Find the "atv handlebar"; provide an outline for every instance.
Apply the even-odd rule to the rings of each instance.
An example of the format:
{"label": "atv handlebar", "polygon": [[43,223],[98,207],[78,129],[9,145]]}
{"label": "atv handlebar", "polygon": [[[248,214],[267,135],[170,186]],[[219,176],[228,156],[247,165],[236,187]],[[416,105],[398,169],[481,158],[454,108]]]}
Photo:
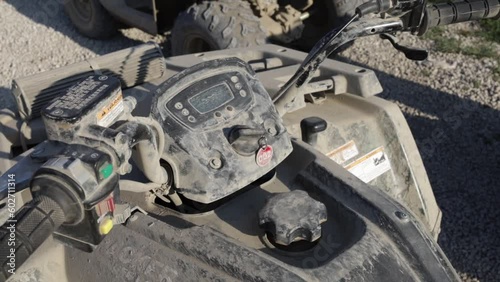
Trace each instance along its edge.
{"label": "atv handlebar", "polygon": [[[314,47],[296,72],[278,91],[273,99],[278,112],[282,116],[292,109],[294,101],[298,98],[300,92],[298,89],[310,81],[323,61],[343,45],[360,37],[379,34],[389,34],[400,31],[411,31],[416,30],[420,35],[425,33],[427,29],[436,26],[489,18],[500,18],[500,0],[465,0],[452,3],[437,4],[428,6],[423,10],[424,16],[418,16],[418,20],[413,26],[409,26],[407,21],[399,17],[368,19],[362,18],[367,12],[376,13],[389,11],[383,11],[392,5],[383,4],[389,2],[382,0],[377,0],[363,4],[357,8],[354,16],[343,27],[331,31],[322,38]],[[390,0],[393,5],[391,9],[409,12],[410,8],[417,9],[419,5],[424,5],[426,1],[408,1],[410,6],[406,7],[403,2]]]}
{"label": "atv handlebar", "polygon": [[31,205],[23,207],[16,217],[9,219],[5,225],[0,228],[0,281],[4,281],[17,271],[17,267],[21,266],[31,255],[58,227],[64,223],[65,217],[63,210],[57,202],[46,196],[42,195],[34,200]]}
{"label": "atv handlebar", "polygon": [[423,20],[421,24],[419,35],[424,34],[428,29],[433,27],[457,23],[490,18],[500,18],[500,0],[464,0],[462,1],[434,4],[430,5],[426,8]]}

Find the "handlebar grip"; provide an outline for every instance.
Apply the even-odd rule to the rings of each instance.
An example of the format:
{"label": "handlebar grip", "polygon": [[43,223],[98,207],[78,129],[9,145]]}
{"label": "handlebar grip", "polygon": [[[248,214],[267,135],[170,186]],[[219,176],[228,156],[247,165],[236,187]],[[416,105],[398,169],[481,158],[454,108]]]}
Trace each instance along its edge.
{"label": "handlebar grip", "polygon": [[500,4],[499,0],[464,0],[462,1],[452,2],[435,4],[427,6],[421,28],[420,34],[425,33],[428,29],[433,27],[457,23],[490,18],[500,18]]}
{"label": "handlebar grip", "polygon": [[12,275],[12,268],[16,271],[43,242],[65,221],[64,211],[59,204],[50,198],[42,195],[34,200],[33,204],[23,207],[16,217],[17,221],[9,221],[0,228],[0,264],[1,268],[0,275],[0,281],[5,281],[8,277]]}

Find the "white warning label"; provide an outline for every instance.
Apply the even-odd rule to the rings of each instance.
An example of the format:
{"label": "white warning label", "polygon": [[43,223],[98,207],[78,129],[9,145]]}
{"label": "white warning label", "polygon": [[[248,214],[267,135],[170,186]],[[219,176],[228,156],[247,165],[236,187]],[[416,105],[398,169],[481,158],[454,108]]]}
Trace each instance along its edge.
{"label": "white warning label", "polygon": [[360,179],[366,183],[371,181],[391,169],[390,162],[382,146],[359,158],[345,167],[349,171]]}
{"label": "white warning label", "polygon": [[124,106],[123,102],[122,93],[120,92],[116,96],[111,102],[111,103],[102,108],[97,114],[97,124],[100,126],[106,127],[112,124],[116,119],[124,110]]}
{"label": "white warning label", "polygon": [[328,157],[336,162],[336,163],[341,164],[353,158],[359,154],[358,148],[357,147],[354,141],[353,142],[352,140],[347,143],[339,147],[327,154]]}

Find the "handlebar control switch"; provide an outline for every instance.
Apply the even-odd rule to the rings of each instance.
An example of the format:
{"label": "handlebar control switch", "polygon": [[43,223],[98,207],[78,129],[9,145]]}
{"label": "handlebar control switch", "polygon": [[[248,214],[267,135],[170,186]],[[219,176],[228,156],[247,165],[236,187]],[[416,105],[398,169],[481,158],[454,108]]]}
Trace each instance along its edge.
{"label": "handlebar control switch", "polygon": [[115,204],[119,202],[119,188],[118,184],[119,178],[116,168],[111,165],[111,157],[103,152],[83,145],[75,144],[66,145],[58,142],[62,148],[57,155],[45,162],[34,175],[31,186],[32,193],[36,196],[42,195],[56,201],[63,212],[65,220],[54,232],[54,238],[76,248],[89,252],[97,246],[111,230],[113,224],[112,220],[114,216]]}

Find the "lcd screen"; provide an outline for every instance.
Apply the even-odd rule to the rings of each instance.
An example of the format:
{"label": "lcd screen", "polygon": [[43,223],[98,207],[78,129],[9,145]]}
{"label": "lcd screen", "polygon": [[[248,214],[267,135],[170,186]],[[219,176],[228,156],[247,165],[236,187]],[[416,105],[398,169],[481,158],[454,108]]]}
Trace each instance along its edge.
{"label": "lcd screen", "polygon": [[203,114],[211,111],[225,104],[233,99],[234,97],[230,89],[226,83],[222,83],[212,87],[189,99],[189,103],[199,112]]}

